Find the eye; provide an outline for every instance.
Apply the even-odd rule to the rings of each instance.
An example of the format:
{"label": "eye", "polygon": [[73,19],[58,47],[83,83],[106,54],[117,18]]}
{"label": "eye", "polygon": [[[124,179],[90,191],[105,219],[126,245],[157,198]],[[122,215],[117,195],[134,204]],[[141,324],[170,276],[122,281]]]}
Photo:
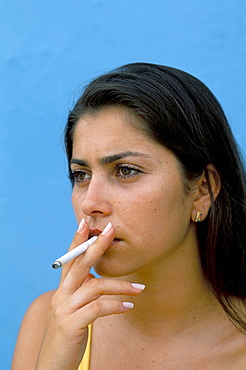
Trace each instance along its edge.
{"label": "eye", "polygon": [[91,179],[91,174],[89,172],[81,170],[74,170],[73,172],[72,170],[69,177],[73,184],[79,184]]}
{"label": "eye", "polygon": [[124,178],[128,178],[136,176],[142,172],[141,170],[136,167],[132,165],[120,164],[118,164],[115,169],[116,171],[116,177]]}

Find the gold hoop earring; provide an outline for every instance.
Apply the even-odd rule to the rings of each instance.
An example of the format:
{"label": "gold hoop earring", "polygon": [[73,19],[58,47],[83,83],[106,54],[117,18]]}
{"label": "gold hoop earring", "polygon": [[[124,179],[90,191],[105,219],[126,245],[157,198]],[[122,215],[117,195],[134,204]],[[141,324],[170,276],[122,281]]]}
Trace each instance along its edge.
{"label": "gold hoop earring", "polygon": [[194,222],[201,222],[202,220],[202,212],[197,212],[196,215]]}

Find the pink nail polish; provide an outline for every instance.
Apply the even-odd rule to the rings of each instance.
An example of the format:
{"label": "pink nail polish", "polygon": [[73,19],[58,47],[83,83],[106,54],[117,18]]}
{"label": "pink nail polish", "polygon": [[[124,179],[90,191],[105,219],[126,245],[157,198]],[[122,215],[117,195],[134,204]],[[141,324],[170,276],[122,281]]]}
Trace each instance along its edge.
{"label": "pink nail polish", "polygon": [[112,226],[112,224],[113,223],[109,222],[102,232],[102,235],[106,235],[110,230]]}
{"label": "pink nail polish", "polygon": [[85,224],[85,220],[83,217],[79,224],[77,231],[80,232],[83,230]]}
{"label": "pink nail polish", "polygon": [[135,283],[131,283],[132,287],[140,290],[144,290],[145,289],[145,285],[143,284]]}
{"label": "pink nail polish", "polygon": [[134,307],[134,304],[131,302],[122,302],[122,305],[126,308],[130,308],[130,309]]}

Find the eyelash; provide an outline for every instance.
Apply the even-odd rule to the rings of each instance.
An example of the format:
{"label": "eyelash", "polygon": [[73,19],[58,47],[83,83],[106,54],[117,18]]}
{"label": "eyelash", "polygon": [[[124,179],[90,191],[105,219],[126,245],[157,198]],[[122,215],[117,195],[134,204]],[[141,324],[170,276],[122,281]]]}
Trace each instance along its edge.
{"label": "eyelash", "polygon": [[72,171],[71,169],[69,176],[69,178],[73,185],[76,184],[80,183],[86,180],[84,179],[79,180],[79,176],[82,175],[89,175],[86,171],[80,170],[76,170]]}
{"label": "eyelash", "polygon": [[[128,179],[136,176],[143,172],[138,168],[132,165],[124,164],[117,164],[114,168],[115,173],[117,178],[126,179]],[[81,175],[86,176],[86,175],[91,176],[91,174],[84,170],[80,169],[78,170],[70,171],[69,177],[73,185],[74,184],[78,184],[83,182],[87,180],[88,179],[83,179],[79,180],[79,176]],[[124,169],[126,169],[132,173],[125,175],[119,173]]]}
{"label": "eyelash", "polygon": [[119,175],[118,173],[117,177],[124,178],[130,178],[138,175],[143,172],[138,168],[132,165],[124,164],[117,164],[114,169],[116,170],[114,171],[118,171],[123,169],[127,169],[135,173],[132,173],[128,175]]}

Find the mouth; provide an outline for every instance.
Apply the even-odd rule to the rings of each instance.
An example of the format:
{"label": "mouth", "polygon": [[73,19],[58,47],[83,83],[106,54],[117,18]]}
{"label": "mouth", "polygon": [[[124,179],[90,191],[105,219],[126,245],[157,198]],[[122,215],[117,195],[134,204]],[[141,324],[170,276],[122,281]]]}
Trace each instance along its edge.
{"label": "mouth", "polygon": [[[89,232],[89,238],[93,237],[94,236],[99,236],[101,234],[102,230],[98,229],[90,229]],[[111,244],[115,244],[121,241],[123,239],[115,237],[111,243]]]}
{"label": "mouth", "polygon": [[98,229],[90,229],[89,232],[89,238],[93,237],[94,236],[99,236],[100,235],[102,231]]}

